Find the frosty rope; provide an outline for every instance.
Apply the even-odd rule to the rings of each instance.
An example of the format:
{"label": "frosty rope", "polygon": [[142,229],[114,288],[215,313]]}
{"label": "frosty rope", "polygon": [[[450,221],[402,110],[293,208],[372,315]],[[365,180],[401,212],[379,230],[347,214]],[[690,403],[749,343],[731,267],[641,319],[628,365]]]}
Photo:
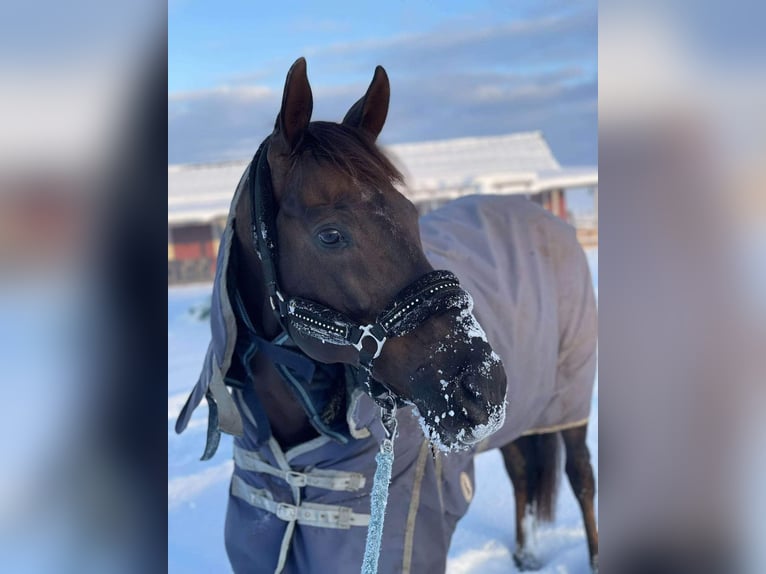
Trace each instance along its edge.
{"label": "frosty rope", "polygon": [[397,429],[396,410],[396,402],[390,394],[386,397],[389,401],[391,406],[381,408],[381,420],[387,436],[382,442],[375,460],[377,465],[371,492],[371,510],[361,574],[377,574],[387,502],[394,458],[394,450],[393,443]]}

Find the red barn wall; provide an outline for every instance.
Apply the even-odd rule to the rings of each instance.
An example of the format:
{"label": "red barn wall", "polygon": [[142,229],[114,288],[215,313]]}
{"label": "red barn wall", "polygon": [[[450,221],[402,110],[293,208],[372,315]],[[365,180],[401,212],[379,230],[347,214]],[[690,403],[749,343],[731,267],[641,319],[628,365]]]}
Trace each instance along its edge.
{"label": "red barn wall", "polygon": [[172,236],[174,247],[175,260],[187,260],[209,258],[215,258],[215,256],[212,233],[212,227],[208,224],[202,225],[190,225],[174,228],[172,231]]}

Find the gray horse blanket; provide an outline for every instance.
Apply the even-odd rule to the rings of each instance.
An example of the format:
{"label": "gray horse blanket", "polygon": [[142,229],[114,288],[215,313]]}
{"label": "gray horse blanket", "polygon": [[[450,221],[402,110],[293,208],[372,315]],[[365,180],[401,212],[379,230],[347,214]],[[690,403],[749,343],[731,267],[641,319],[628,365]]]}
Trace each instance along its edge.
{"label": "gray horse blanket", "polygon": [[421,236],[426,255],[434,267],[452,270],[475,301],[474,314],[486,333],[490,345],[502,358],[508,382],[506,421],[502,429],[487,439],[480,448],[492,448],[504,445],[524,434],[551,432],[586,424],[589,415],[596,365],[597,318],[593,285],[585,255],[571,226],[522,196],[481,196],[463,197],[421,218]]}
{"label": "gray horse blanket", "polygon": [[[200,378],[178,420],[177,429],[180,433],[204,395],[211,404],[207,456],[215,449],[218,430],[234,433],[234,462],[225,531],[226,550],[235,573],[356,573],[360,571],[369,516],[374,461],[383,433],[378,409],[366,395],[348,383],[346,403],[338,419],[323,417],[326,383],[343,384],[349,370],[334,373],[303,364],[285,336],[269,342],[254,337],[238,304],[232,273],[233,207],[220,247],[211,313],[212,338]],[[544,432],[586,423],[595,371],[595,304],[587,263],[571,227],[523,198],[476,196],[455,201],[421,218],[423,246],[434,267],[453,270],[475,299],[475,314],[506,367],[509,384],[507,417],[503,428],[478,446],[482,449],[500,446],[527,432]],[[415,414],[408,409],[401,409],[379,571],[383,574],[444,571],[451,537],[458,520],[465,514],[473,494],[473,453],[432,453]],[[245,364],[254,352],[268,353],[301,402],[320,436],[285,452],[270,433],[268,419],[258,402]],[[241,181],[231,206],[235,206],[244,186]]]}

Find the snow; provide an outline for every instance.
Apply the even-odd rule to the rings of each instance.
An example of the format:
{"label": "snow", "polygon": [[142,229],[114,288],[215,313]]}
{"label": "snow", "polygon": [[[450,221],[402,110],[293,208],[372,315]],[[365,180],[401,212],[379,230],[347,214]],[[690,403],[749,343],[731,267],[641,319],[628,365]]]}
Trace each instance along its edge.
{"label": "snow", "polygon": [[[448,559],[447,574],[489,574],[515,571],[511,557],[515,547],[515,533],[513,492],[499,449],[479,454],[475,460],[475,496],[467,513],[460,522],[453,537]],[[590,570],[584,528],[579,507],[564,475],[562,479],[554,524],[539,524],[536,549],[543,566],[538,572],[542,574],[589,574]],[[595,473],[598,481],[598,381],[594,393],[587,440]],[[598,497],[596,497],[596,510],[598,513]]]}
{"label": "snow", "polygon": [[[186,432],[179,436],[173,431],[176,416],[197,378],[209,339],[209,325],[195,318],[190,310],[210,297],[211,285],[168,289],[168,572],[189,574],[213,572],[231,572],[225,552],[223,538],[228,486],[231,469],[231,438],[224,434],[218,451],[212,460],[203,463],[198,460],[204,446],[207,411],[204,401],[196,411]],[[499,450],[479,454],[475,459],[476,473],[475,496],[466,516],[461,520],[453,537],[448,559],[447,574],[496,574],[516,571],[512,561],[515,536],[513,492]],[[585,574],[590,572],[583,524],[578,504],[563,475],[555,523],[540,526],[536,546],[543,565],[540,574]],[[587,441],[598,481],[598,381],[595,383]],[[598,250],[590,250],[587,255],[596,291],[598,283]]]}
{"label": "snow", "polygon": [[197,495],[206,489],[215,484],[229,479],[233,471],[233,461],[229,460],[216,466],[209,467],[202,471],[188,476],[183,476],[171,479],[168,483],[168,508],[172,509],[186,502],[193,502]]}
{"label": "snow", "polygon": [[484,342],[488,342],[484,331],[476,319],[472,312],[472,304],[471,307],[462,310],[458,316],[457,321],[461,331],[465,333],[470,338],[479,338]]}

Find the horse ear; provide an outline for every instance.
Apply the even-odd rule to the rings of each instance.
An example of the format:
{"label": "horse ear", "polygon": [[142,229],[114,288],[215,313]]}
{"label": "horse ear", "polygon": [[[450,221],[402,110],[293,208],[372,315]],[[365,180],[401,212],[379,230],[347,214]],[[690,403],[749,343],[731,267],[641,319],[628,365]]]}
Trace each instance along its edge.
{"label": "horse ear", "polygon": [[276,146],[278,151],[287,155],[292,152],[300,141],[310,121],[313,107],[313,98],[307,75],[305,58],[301,57],[294,62],[287,74],[280,111],[277,117],[272,141]]}
{"label": "horse ear", "polygon": [[359,128],[376,140],[384,125],[387,116],[390,97],[390,86],[387,74],[382,66],[377,66],[371,83],[365,95],[352,106],[345,116],[342,123],[348,126]]}

